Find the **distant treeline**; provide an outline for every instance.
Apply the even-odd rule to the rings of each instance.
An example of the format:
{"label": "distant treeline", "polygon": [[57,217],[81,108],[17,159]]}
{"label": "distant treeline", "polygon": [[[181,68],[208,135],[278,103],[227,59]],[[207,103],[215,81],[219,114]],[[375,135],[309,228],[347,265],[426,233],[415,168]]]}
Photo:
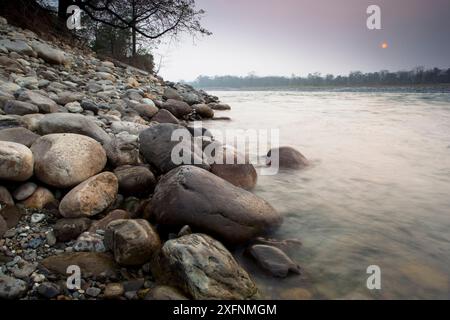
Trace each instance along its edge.
{"label": "distant treeline", "polygon": [[363,73],[359,71],[352,72],[347,76],[336,76],[329,74],[323,76],[319,73],[310,74],[306,77],[300,77],[293,75],[291,77],[273,76],[260,77],[253,74],[244,77],[234,76],[218,76],[212,77],[204,76],[200,76],[191,84],[196,87],[205,88],[268,88],[314,86],[374,86],[407,85],[442,84],[450,83],[450,68],[442,70],[438,68],[430,69],[426,69],[419,67],[409,71],[404,71],[392,72],[385,70],[379,72],[367,73]]}

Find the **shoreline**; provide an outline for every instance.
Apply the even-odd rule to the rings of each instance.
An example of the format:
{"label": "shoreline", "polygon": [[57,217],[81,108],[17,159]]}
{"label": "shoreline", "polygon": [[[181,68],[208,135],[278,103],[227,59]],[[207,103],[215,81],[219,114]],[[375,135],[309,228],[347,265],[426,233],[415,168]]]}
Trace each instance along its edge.
{"label": "shoreline", "polygon": [[[183,150],[191,161],[200,157],[200,162],[181,166],[173,161],[172,151],[179,143],[171,139],[174,131],[181,130],[194,140],[195,134],[189,125],[192,120],[214,119],[214,111],[231,109],[215,97],[186,85],[164,81],[138,69],[98,58],[93,54],[55,42],[44,41],[31,32],[14,27],[0,18],[0,158],[0,299],[45,299],[68,300],[108,299],[131,300],[186,299],[252,299],[258,297],[258,289],[251,276],[236,260],[228,249],[243,246],[249,251],[252,262],[274,276],[283,278],[292,273],[300,273],[300,268],[278,247],[283,241],[258,238],[282,223],[283,217],[268,203],[251,192],[256,183],[257,174],[252,164],[225,165],[205,162],[203,156],[204,148],[211,144],[225,156],[230,150],[214,141],[203,129],[200,138],[202,156],[189,148]],[[307,163],[296,150],[280,149],[280,157],[286,164],[301,167]],[[197,265],[202,271],[201,279],[191,268],[190,264]]]}

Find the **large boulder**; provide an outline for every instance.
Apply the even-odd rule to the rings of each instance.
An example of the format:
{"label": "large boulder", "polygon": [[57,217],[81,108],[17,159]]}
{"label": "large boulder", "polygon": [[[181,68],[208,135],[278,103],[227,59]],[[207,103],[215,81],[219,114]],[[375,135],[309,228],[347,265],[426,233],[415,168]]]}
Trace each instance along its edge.
{"label": "large boulder", "polygon": [[151,120],[160,123],[165,123],[180,124],[180,121],[169,111],[164,109],[160,109],[152,118]]}
{"label": "large boulder", "polygon": [[167,110],[171,112],[174,116],[178,118],[182,118],[187,115],[191,113],[194,109],[186,103],[182,101],[171,99],[170,99],[163,103],[162,108]]}
{"label": "large boulder", "polygon": [[160,264],[162,275],[166,272],[170,274],[168,282],[180,288],[190,296],[195,299],[218,299],[222,300],[247,299],[251,298],[256,294],[257,289],[255,284],[244,269],[240,267],[232,255],[221,243],[206,235],[202,234],[192,234],[165,242],[161,250],[159,266]]}
{"label": "large boulder", "polygon": [[161,246],[161,243],[158,235],[151,225],[146,220],[140,219],[133,220],[129,219],[122,220],[117,220],[112,222],[107,226],[105,234],[105,244],[107,248],[113,252],[116,262],[122,265],[130,266],[141,265],[151,260],[153,256]]}
{"label": "large boulder", "polygon": [[33,174],[33,155],[30,149],[23,145],[17,143],[5,141],[0,141],[0,179],[15,181],[24,181],[29,179]]}
{"label": "large boulder", "polygon": [[61,201],[59,208],[60,214],[64,217],[68,218],[87,217],[93,216],[103,211],[113,204],[117,196],[118,190],[118,181],[115,175],[110,172],[103,172],[86,180],[67,193]]}
{"label": "large boulder", "polygon": [[156,184],[156,179],[154,175],[147,167],[141,166],[127,166],[122,166],[115,169],[114,173],[117,177],[119,182],[119,186],[121,194],[128,195],[149,195],[153,191]]}
{"label": "large boulder", "polygon": [[131,108],[135,110],[141,117],[149,119],[153,117],[158,111],[158,109],[154,104],[152,105],[141,103],[137,104],[135,104],[131,105]]}
{"label": "large boulder", "polygon": [[14,128],[9,128],[1,130],[0,131],[0,141],[8,141],[17,143],[22,144],[28,147],[32,147],[31,146],[40,136],[29,130],[23,127],[18,127]]}
{"label": "large boulder", "polygon": [[214,148],[215,153],[212,164],[210,162],[211,172],[236,186],[247,190],[251,190],[255,187],[257,180],[257,173],[254,167],[245,156],[237,152],[237,150],[229,146],[222,146]]}
{"label": "large boulder", "polygon": [[70,266],[75,265],[79,267],[83,277],[113,277],[117,275],[118,271],[118,267],[113,258],[110,254],[91,252],[78,252],[74,253],[65,253],[58,255],[48,257],[41,261],[41,265],[51,271],[67,277],[67,268]]}
{"label": "large boulder", "polygon": [[109,135],[92,120],[80,114],[62,113],[46,114],[39,122],[38,132],[43,135],[57,133],[73,133],[87,136],[92,138],[103,144],[109,143],[110,139]]}
{"label": "large boulder", "polygon": [[31,147],[35,160],[35,174],[38,179],[52,186],[63,188],[74,186],[100,172],[104,167],[106,163],[106,153],[100,144],[91,138],[82,135],[72,134],[51,134],[39,138]]}
{"label": "large boulder", "polygon": [[214,112],[212,108],[206,104],[197,104],[192,106],[193,108],[199,116],[203,117],[201,118],[209,119],[214,117]]}
{"label": "large boulder", "polygon": [[268,160],[266,165],[272,166],[276,166],[278,161],[279,168],[294,169],[300,169],[309,165],[309,161],[297,150],[291,147],[283,146],[285,147],[274,148],[270,150],[267,154]]}
{"label": "large boulder", "polygon": [[39,112],[39,108],[35,105],[28,102],[19,101],[15,100],[10,100],[5,103],[5,105],[3,109],[6,114],[10,114],[21,115],[37,113]]}
{"label": "large boulder", "polygon": [[[165,123],[167,124],[157,124],[142,132],[139,136],[140,145],[139,149],[141,153],[148,162],[156,167],[160,171],[164,173],[167,172],[181,164],[190,164],[197,165],[206,169],[210,169],[203,157],[201,148],[199,150],[193,149],[194,145],[190,132],[184,127],[177,125]],[[182,151],[183,159],[173,159],[172,154],[179,156]]]}
{"label": "large boulder", "polygon": [[28,102],[37,106],[38,106],[40,112],[43,113],[49,113],[58,112],[58,107],[55,101],[51,100],[50,98],[46,97],[41,94],[40,93],[28,90],[23,90],[25,91],[20,92],[18,96],[18,100],[21,101]]}
{"label": "large boulder", "polygon": [[159,224],[173,226],[181,226],[188,225],[195,229],[218,237],[229,243],[240,243],[245,242],[279,225],[282,221],[281,215],[268,203],[249,192],[235,186],[207,171],[193,166],[182,166],[171,171],[162,178],[157,185],[151,203],[149,216]]}
{"label": "large boulder", "polygon": [[58,49],[53,48],[48,45],[38,41],[32,41],[31,46],[40,58],[51,64],[65,64],[67,61],[67,57],[64,53],[64,52]]}
{"label": "large boulder", "polygon": [[219,110],[221,111],[226,110],[230,110],[231,108],[228,104],[218,103],[213,102],[215,103],[210,103],[208,104],[211,109],[215,110]]}

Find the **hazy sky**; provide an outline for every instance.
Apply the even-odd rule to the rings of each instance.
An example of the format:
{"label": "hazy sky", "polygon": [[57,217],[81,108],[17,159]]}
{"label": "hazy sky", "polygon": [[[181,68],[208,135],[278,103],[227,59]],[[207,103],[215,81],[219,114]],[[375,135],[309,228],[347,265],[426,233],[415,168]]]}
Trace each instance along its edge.
{"label": "hazy sky", "polygon": [[[450,0],[197,0],[197,7],[205,9],[207,13],[202,21],[204,26],[213,32],[212,36],[197,39],[194,44],[192,37],[184,36],[178,41],[163,45],[156,52],[164,57],[160,74],[166,79],[175,80],[192,80],[201,75],[246,75],[250,72],[254,72],[258,75],[306,75],[314,72],[344,74],[354,70],[369,71],[410,69],[417,66],[450,68]],[[370,4],[380,5],[381,9],[382,30],[368,30],[366,26],[367,15],[366,10]],[[390,46],[386,49],[380,49],[384,41]]]}

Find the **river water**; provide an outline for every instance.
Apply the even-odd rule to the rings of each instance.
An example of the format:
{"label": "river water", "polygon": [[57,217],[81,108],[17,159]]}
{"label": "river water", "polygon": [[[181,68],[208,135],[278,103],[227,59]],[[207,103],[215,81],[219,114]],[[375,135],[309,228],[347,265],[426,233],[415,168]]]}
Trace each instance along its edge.
{"label": "river water", "polygon": [[[295,147],[313,162],[308,169],[297,171],[280,171],[276,176],[259,176],[257,187],[253,192],[265,199],[284,215],[284,224],[271,236],[278,239],[298,238],[303,246],[288,249],[289,255],[301,265],[304,271],[302,276],[292,275],[285,279],[275,279],[256,268],[243,257],[241,261],[258,283],[263,298],[288,299],[449,299],[450,241],[450,93],[289,92],[255,91],[222,91],[213,93],[232,106],[232,111],[216,111],[216,116],[230,116],[232,121],[207,121],[205,127],[217,129],[266,129],[275,128],[280,130],[280,144]],[[367,268],[371,265],[379,266],[381,273],[381,290],[368,290],[366,283],[368,277]]]}

